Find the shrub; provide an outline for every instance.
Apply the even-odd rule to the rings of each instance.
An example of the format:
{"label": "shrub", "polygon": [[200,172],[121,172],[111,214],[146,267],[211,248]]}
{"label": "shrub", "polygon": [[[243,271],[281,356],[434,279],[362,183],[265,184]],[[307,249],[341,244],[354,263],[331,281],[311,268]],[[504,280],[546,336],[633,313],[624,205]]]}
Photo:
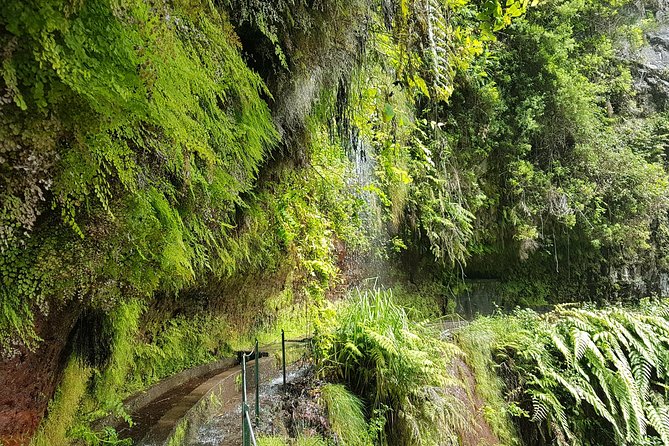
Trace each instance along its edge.
{"label": "shrub", "polygon": [[528,310],[519,311],[511,317],[484,319],[474,325],[490,329],[493,353],[507,384],[506,394],[525,441],[534,444],[585,445],[594,438],[601,444],[646,444],[654,441],[669,444],[669,408],[666,395],[666,383],[669,378],[669,311],[663,303],[646,303],[636,309],[617,307],[598,309],[561,307],[543,316]]}
{"label": "shrub", "polygon": [[323,373],[332,380],[344,384],[363,400],[368,414],[385,415],[384,428],[379,431],[379,440],[383,443],[396,444],[457,444],[456,431],[463,429],[466,423],[462,406],[446,389],[457,384],[449,375],[447,366],[450,358],[460,353],[455,346],[440,340],[427,324],[411,322],[403,308],[393,303],[391,291],[375,291],[358,292],[332,320],[327,322],[334,329],[325,332],[321,329],[316,340],[316,347]]}

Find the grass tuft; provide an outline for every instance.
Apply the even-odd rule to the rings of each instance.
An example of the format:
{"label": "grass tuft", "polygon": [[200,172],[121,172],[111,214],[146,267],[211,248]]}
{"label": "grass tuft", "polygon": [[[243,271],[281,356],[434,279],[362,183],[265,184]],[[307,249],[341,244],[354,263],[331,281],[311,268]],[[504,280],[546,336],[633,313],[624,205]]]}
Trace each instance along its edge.
{"label": "grass tuft", "polygon": [[365,446],[373,444],[368,432],[367,424],[364,413],[364,406],[361,400],[349,391],[342,384],[328,384],[322,387],[322,397],[327,408],[328,418],[331,429],[340,443],[349,446]]}
{"label": "grass tuft", "polygon": [[287,441],[281,437],[274,436],[270,437],[257,437],[257,446],[288,446]]}

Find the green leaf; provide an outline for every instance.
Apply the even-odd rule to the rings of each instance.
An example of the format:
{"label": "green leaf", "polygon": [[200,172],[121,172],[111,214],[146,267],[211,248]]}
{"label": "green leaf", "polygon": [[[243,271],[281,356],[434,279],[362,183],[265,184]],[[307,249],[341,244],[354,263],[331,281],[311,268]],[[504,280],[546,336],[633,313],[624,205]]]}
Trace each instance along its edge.
{"label": "green leaf", "polygon": [[387,103],[386,103],[384,107],[382,117],[383,117],[383,121],[386,123],[390,122],[394,117],[395,116],[395,112],[391,104]]}

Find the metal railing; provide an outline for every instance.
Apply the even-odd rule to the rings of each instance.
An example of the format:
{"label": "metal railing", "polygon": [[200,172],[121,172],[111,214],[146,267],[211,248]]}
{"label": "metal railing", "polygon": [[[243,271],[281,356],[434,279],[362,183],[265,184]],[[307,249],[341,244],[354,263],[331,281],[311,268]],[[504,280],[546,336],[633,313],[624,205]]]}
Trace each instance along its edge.
{"label": "metal railing", "polygon": [[249,413],[250,411],[248,404],[247,391],[247,376],[246,363],[248,359],[254,358],[255,362],[255,423],[257,427],[259,420],[260,413],[259,400],[259,358],[260,354],[258,346],[258,342],[256,339],[254,350],[251,352],[241,354],[242,382],[242,405],[241,409],[242,415],[242,442],[243,446],[257,446],[256,442],[253,423],[251,421]]}
{"label": "metal railing", "polygon": [[[258,426],[260,413],[259,388],[259,358],[261,355],[258,344],[257,338],[252,352],[244,352],[239,356],[241,363],[242,391],[242,446],[257,446],[254,429],[254,424],[251,420],[247,394],[247,375],[246,362],[252,358],[255,360],[255,427]],[[452,331],[466,326],[469,322],[457,314],[447,316],[429,324],[432,327],[441,329],[445,331]],[[286,339],[284,330],[282,328],[281,336],[282,372],[284,389],[287,383],[286,362],[286,343],[308,343],[312,340],[308,338],[297,340],[290,340]]]}
{"label": "metal railing", "polygon": [[[241,407],[242,419],[242,446],[256,446],[256,441],[254,427],[258,426],[260,414],[259,372],[259,358],[261,355],[258,344],[256,339],[253,351],[249,352],[242,352],[239,357],[241,364],[242,392],[242,403]],[[251,422],[250,409],[248,404],[247,387],[247,373],[246,362],[252,358],[254,359],[255,371],[255,423]],[[283,384],[285,388],[287,379],[286,368],[286,343],[300,343],[309,342],[309,339],[295,340],[287,340],[283,328],[281,334]]]}
{"label": "metal railing", "polygon": [[309,343],[312,339],[308,338],[296,340],[290,340],[285,338],[285,333],[283,329],[281,331],[282,360],[283,384],[285,388],[287,379],[286,370],[286,343]]}
{"label": "metal railing", "polygon": [[439,331],[442,339],[450,338],[454,333],[470,324],[470,322],[457,313],[445,315],[427,324],[431,328]]}

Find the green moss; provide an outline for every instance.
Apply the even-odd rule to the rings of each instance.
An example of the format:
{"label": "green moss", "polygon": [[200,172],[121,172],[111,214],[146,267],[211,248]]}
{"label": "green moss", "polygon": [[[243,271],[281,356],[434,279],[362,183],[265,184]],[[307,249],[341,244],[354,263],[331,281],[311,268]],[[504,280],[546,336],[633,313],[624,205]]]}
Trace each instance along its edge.
{"label": "green moss", "polygon": [[419,320],[425,320],[429,319],[434,320],[446,314],[451,314],[455,313],[455,307],[456,303],[454,289],[433,280],[426,279],[416,284],[411,284],[400,282],[393,285],[392,290],[393,300],[398,304],[410,310],[412,319]]}
{"label": "green moss", "polygon": [[[112,344],[112,356],[109,363],[99,375],[94,376],[93,387],[90,398],[95,401],[96,409],[104,413],[111,411],[117,412],[121,406],[121,400],[128,393],[127,384],[131,373],[135,366],[134,361],[136,353],[136,337],[139,330],[140,319],[143,307],[139,301],[131,301],[117,307],[109,316],[109,322],[114,328],[114,332]],[[93,401],[88,401],[90,410],[92,405]]]}
{"label": "green moss", "polygon": [[86,392],[88,381],[91,375],[91,369],[82,365],[76,360],[72,360],[65,369],[63,378],[48,409],[49,416],[41,425],[31,442],[30,446],[64,446],[70,443],[68,432],[76,419],[81,400]]}
{"label": "green moss", "polygon": [[188,430],[188,423],[184,422],[180,422],[177,426],[174,433],[170,438],[166,445],[167,446],[180,446],[184,445],[184,441],[185,441]]}

